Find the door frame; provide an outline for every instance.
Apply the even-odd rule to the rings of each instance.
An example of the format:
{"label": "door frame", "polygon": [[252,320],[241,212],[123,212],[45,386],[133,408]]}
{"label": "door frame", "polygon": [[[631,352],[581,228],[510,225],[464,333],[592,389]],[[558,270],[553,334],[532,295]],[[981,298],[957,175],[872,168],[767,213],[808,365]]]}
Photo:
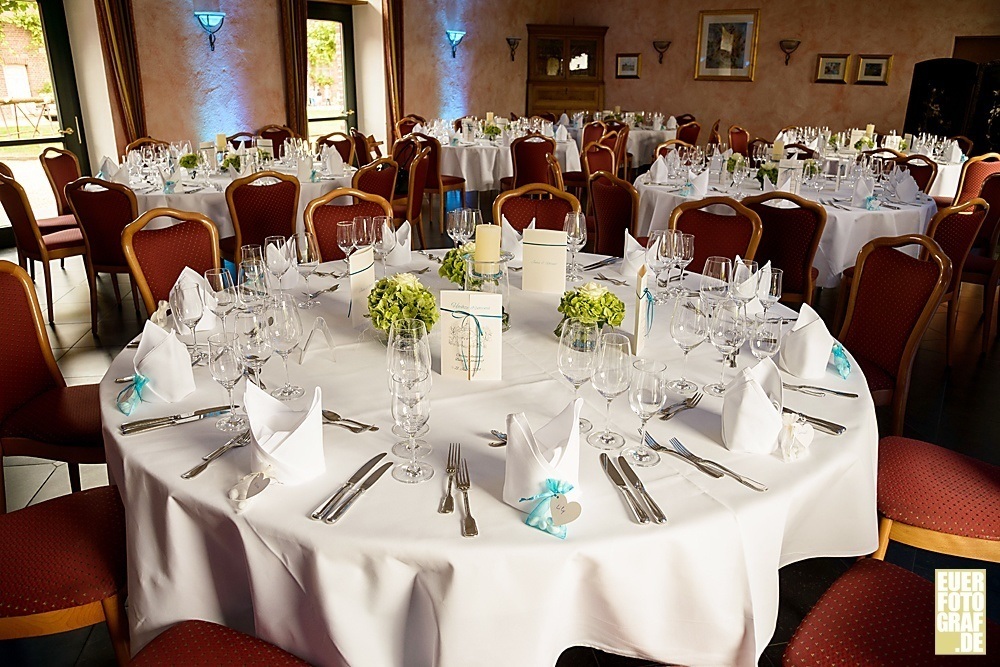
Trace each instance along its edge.
{"label": "door frame", "polygon": [[353,17],[353,6],[312,0],[307,3],[307,19],[339,21],[343,27],[345,106],[348,111],[353,110],[353,114],[349,113],[345,116],[334,116],[311,119],[307,118],[307,126],[309,121],[338,120],[345,120],[349,128],[358,129],[358,114],[355,63]]}

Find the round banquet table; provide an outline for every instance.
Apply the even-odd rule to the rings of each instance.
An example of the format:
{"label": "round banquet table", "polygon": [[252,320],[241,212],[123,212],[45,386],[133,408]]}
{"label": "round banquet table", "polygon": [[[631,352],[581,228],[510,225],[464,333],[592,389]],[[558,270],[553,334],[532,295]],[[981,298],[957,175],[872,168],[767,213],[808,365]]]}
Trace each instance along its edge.
{"label": "round banquet table", "polygon": [[[626,151],[633,156],[632,164],[633,168],[652,164],[654,152],[659,145],[669,140],[676,138],[676,130],[657,130],[634,127],[630,129],[626,145]],[[578,148],[582,149],[582,133],[579,128],[570,128],[570,133],[577,142]]]}
{"label": "round banquet table", "polygon": [[[819,272],[816,283],[817,287],[830,288],[838,286],[842,272],[847,268],[855,265],[858,253],[865,244],[874,238],[925,232],[937,209],[933,199],[920,193],[916,204],[891,204],[899,208],[883,208],[873,211],[850,206],[851,193],[848,189],[814,191],[803,188],[800,196],[815,201],[838,198],[837,207],[823,203],[827,216],[827,222],[813,264]],[[647,236],[651,230],[668,229],[670,213],[682,202],[695,200],[695,197],[685,197],[677,193],[683,183],[677,182],[667,185],[654,185],[647,183],[645,175],[636,179],[634,184],[639,194],[638,236]],[[761,193],[760,185],[754,178],[744,182],[739,193],[740,198]],[[732,196],[728,189],[717,185],[717,175],[713,173],[707,197]],[[731,213],[731,209],[719,206],[706,209],[721,214]]]}
{"label": "round banquet table", "polygon": [[948,163],[938,162],[938,170],[937,175],[929,193],[930,196],[937,197],[954,198],[957,192],[963,166],[963,163]]}
{"label": "round banquet table", "polygon": [[[429,482],[406,486],[386,475],[334,526],[310,520],[307,515],[371,456],[392,446],[383,344],[348,326],[346,290],[320,296],[322,307],[305,312],[307,329],[317,314],[333,326],[335,354],[311,350],[303,365],[292,355],[292,382],[322,387],[324,407],[381,426],[379,431],[356,435],[335,427],[324,428],[325,473],[299,486],[271,485],[241,513],[235,512],[225,493],[250,469],[250,448],[232,450],[191,481],[179,476],[227,438],[209,419],[129,437],[118,435],[122,421],[171,414],[224,403],[225,393],[205,368],[195,368],[197,391],[174,405],[142,404],[128,419],[115,409],[116,377],[132,373],[133,350],[122,351],[100,386],[108,465],[127,509],[129,618],[134,651],[175,622],[195,617],[251,632],[317,665],[385,666],[552,665],[567,646],[583,645],[652,660],[690,665],[754,665],[776,629],[779,567],[805,558],[869,554],[877,545],[875,498],[877,435],[873,403],[860,370],[843,381],[831,371],[817,384],[859,393],[859,400],[785,393],[785,406],[846,425],[846,433],[836,437],[817,432],[807,457],[787,464],[777,456],[730,452],[720,442],[720,400],[706,396],[698,407],[668,422],[652,419],[649,431],[662,442],[675,435],[697,454],[718,461],[769,486],[759,494],[728,478],[712,479],[685,462],[665,455],[655,467],[635,469],[670,520],[666,525],[636,525],[599,464],[598,451],[581,440],[580,477],[583,511],[564,541],[524,525],[524,515],[502,502],[505,449],[487,447],[490,428],[504,429],[506,414],[524,410],[536,429],[571,401],[571,390],[555,369],[558,296],[523,292],[514,273],[510,306],[512,327],[503,340],[503,381],[470,383],[435,375],[428,435],[435,475]],[[447,443],[461,441],[472,479],[470,504],[481,534],[473,539],[460,537],[461,508],[446,516],[436,511],[444,486]],[[670,378],[678,376],[681,353],[669,338],[669,309],[659,309],[644,356],[666,361]],[[701,385],[718,379],[722,359],[707,342],[691,352],[687,376]],[[639,424],[623,395],[612,403],[614,428],[634,440]],[[585,416],[601,427],[605,402],[588,386],[582,389]],[[283,377],[279,360],[270,361],[262,374],[269,385]],[[431,271],[423,282],[435,292],[448,286]],[[615,288],[633,312],[634,289]],[[431,339],[436,368],[440,361],[436,326]],[[409,268],[438,267],[421,256]],[[739,356],[740,367],[754,361],[746,349]],[[631,315],[621,327],[632,330]]]}
{"label": "round banquet table", "polygon": [[[443,143],[441,153],[441,173],[465,178],[467,191],[499,191],[501,178],[513,176],[513,163],[510,149],[481,139],[477,144],[461,144],[454,146]],[[581,165],[579,151],[573,140],[562,142],[556,142],[556,156],[563,171],[581,171]]]}

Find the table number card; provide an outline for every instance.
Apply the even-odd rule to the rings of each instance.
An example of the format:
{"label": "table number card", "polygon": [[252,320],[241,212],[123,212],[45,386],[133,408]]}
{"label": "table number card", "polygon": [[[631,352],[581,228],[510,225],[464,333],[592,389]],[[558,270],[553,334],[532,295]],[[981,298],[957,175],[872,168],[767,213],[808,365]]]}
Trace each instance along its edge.
{"label": "table number card", "polygon": [[357,328],[365,325],[367,321],[365,317],[368,311],[367,300],[369,294],[375,283],[374,254],[372,246],[367,246],[351,255],[349,259],[350,286],[351,292],[351,303],[349,314],[353,326]]}
{"label": "table number card", "polygon": [[643,349],[651,328],[653,320],[653,297],[648,288],[648,277],[647,268],[644,264],[638,271],[635,292],[636,298],[633,339],[633,354],[638,355]]}
{"label": "table number card", "polygon": [[567,235],[563,231],[539,229],[525,229],[523,235],[523,273],[522,290],[527,291],[561,294],[566,290]]}
{"label": "table number card", "polygon": [[786,192],[793,194],[799,194],[799,177],[802,172],[802,161],[794,159],[782,159],[778,164],[777,170],[778,174],[775,190]]}
{"label": "table number card", "polygon": [[442,327],[441,344],[442,376],[474,380],[502,380],[502,322],[503,312],[502,295],[468,291],[444,290],[440,296],[441,323]]}
{"label": "table number card", "polygon": [[855,129],[851,131],[849,140],[848,149],[853,150],[858,141],[865,137],[865,130]]}

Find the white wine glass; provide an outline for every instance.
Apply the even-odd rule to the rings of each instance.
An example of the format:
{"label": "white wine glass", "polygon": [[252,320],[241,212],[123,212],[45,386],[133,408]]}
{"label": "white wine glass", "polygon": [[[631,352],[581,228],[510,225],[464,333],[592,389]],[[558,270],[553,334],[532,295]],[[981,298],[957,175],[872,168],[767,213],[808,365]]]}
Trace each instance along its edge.
{"label": "white wine glass", "polygon": [[237,307],[238,299],[232,274],[227,268],[213,268],[205,271],[204,277],[215,299],[215,304],[212,308],[212,312],[222,321],[222,333],[226,333],[226,318]]}
{"label": "white wine glass", "polygon": [[243,376],[245,372],[244,360],[235,346],[233,338],[223,333],[211,335],[208,340],[209,350],[209,358],[208,365],[213,378],[217,382],[228,392],[230,408],[229,413],[221,418],[216,423],[216,428],[222,431],[229,432],[242,431],[248,428],[248,420],[236,413],[233,392],[234,387]]}
{"label": "white wine glass", "polygon": [[337,221],[337,244],[345,257],[344,261],[348,271],[350,270],[349,257],[355,247],[355,224],[354,220]]}
{"label": "white wine glass", "polygon": [[678,297],[688,292],[682,285],[685,269],[694,260],[694,235],[683,233],[676,231],[673,238],[673,255],[674,263],[679,267],[680,272],[677,278],[678,285],[672,287],[668,290],[668,294],[672,297]]}
{"label": "white wine glass", "polygon": [[318,244],[314,235],[309,232],[296,233],[292,239],[292,250],[295,257],[295,267],[304,281],[304,288],[301,294],[307,298],[298,304],[300,308],[310,308],[320,305],[318,301],[309,298],[310,293],[309,280],[319,265],[320,256]]}
{"label": "white wine glass", "polygon": [[726,383],[725,379],[728,356],[734,354],[744,342],[746,337],[746,329],[744,320],[742,316],[742,305],[729,297],[717,303],[712,313],[712,319],[709,329],[709,338],[712,344],[723,356],[720,382],[704,386],[704,391],[713,396],[721,398],[726,390]]}
{"label": "white wine glass", "polygon": [[567,235],[567,242],[570,252],[570,259],[567,268],[567,279],[572,282],[580,280],[584,277],[580,272],[580,267],[576,260],[577,253],[583,248],[587,241],[587,227],[585,215],[581,212],[571,212],[566,214],[563,228]]}
{"label": "white wine glass", "polygon": [[[574,400],[578,397],[580,387],[592,378],[595,369],[597,346],[600,332],[596,323],[589,324],[574,320],[568,320],[563,323],[557,355],[557,365],[560,372],[573,386]],[[587,433],[594,427],[588,419],[580,418],[580,433]]]}
{"label": "white wine glass", "polygon": [[661,304],[666,303],[667,295],[659,287],[659,274],[671,264],[673,252],[671,230],[653,230],[649,236],[645,256],[645,262],[651,273],[650,277],[653,282],[654,303]]}
{"label": "white wine glass", "polygon": [[757,279],[757,273],[758,265],[756,261],[750,260],[740,259],[733,263],[729,294],[730,298],[734,299],[744,305],[751,300],[757,295],[758,286]]}
{"label": "white wine glass", "polygon": [[708,317],[704,311],[701,299],[691,293],[679,297],[675,302],[670,327],[670,333],[673,340],[683,351],[682,369],[680,377],[667,383],[668,388],[682,396],[690,396],[697,392],[698,386],[686,378],[687,359],[690,351],[699,346],[706,338],[708,334]]}
{"label": "white wine glass", "polygon": [[266,286],[267,278],[266,269],[262,260],[258,259],[242,260],[239,268],[237,282],[237,288],[240,302],[244,310],[252,311],[261,307],[267,294]]}
{"label": "white wine glass", "polygon": [[291,243],[288,238],[281,236],[270,236],[265,238],[263,249],[264,263],[271,281],[272,291],[282,292],[282,279],[292,268],[293,264]]}
{"label": "white wine glass", "polygon": [[373,250],[377,259],[381,260],[383,268],[383,277],[387,277],[387,268],[386,261],[388,254],[390,254],[397,244],[397,240],[391,217],[387,216],[375,216],[370,218],[372,229]]}
{"label": "white wine glass", "polygon": [[659,455],[645,446],[646,425],[649,419],[663,408],[667,397],[664,375],[667,367],[661,362],[648,359],[641,359],[633,362],[629,392],[629,403],[632,410],[641,420],[639,445],[622,450],[622,455],[635,465],[642,467],[652,466],[659,462]]}
{"label": "white wine glass", "polygon": [[726,298],[732,274],[732,261],[726,257],[713,256],[706,259],[700,283],[700,295],[708,308],[714,307],[715,304]]}
{"label": "white wine glass", "polygon": [[408,460],[395,466],[392,474],[395,479],[404,483],[420,483],[433,478],[434,468],[429,464],[417,460],[416,434],[427,424],[430,415],[429,380],[423,382],[412,383],[393,381],[391,393],[391,413],[396,426],[406,435],[408,443]]}
{"label": "white wine glass", "polygon": [[587,442],[598,449],[607,450],[617,449],[624,445],[624,436],[612,431],[610,409],[614,399],[628,390],[631,378],[632,361],[630,339],[624,335],[617,333],[602,334],[598,342],[595,368],[591,381],[594,388],[606,400],[606,417],[604,430],[594,432],[587,438]]}
{"label": "white wine glass", "polygon": [[757,294],[766,316],[767,310],[781,299],[783,287],[783,270],[772,268],[767,272],[763,272],[758,283],[758,290]]}
{"label": "white wine glass", "polygon": [[204,314],[204,302],[200,286],[193,283],[183,283],[176,286],[170,291],[169,299],[172,315],[176,323],[190,329],[192,337],[192,342],[190,350],[191,358],[194,364],[201,363],[205,358],[204,353],[199,350],[197,342],[197,326]]}
{"label": "white wine glass", "polygon": [[270,393],[280,400],[291,400],[303,396],[305,392],[301,386],[291,384],[288,363],[288,358],[291,352],[299,345],[303,331],[303,327],[297,303],[292,295],[280,294],[269,300],[265,311],[272,346],[274,350],[282,359],[285,373],[285,384]]}
{"label": "white wine glass", "polygon": [[260,371],[273,353],[273,349],[265,315],[259,311],[237,313],[235,327],[235,336],[236,346],[242,357],[247,368],[254,373],[256,385],[260,386]]}

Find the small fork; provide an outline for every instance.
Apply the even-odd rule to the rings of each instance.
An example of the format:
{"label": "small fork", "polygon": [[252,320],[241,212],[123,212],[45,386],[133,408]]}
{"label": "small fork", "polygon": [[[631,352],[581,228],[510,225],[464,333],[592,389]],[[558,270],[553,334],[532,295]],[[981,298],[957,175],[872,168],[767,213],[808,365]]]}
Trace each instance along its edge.
{"label": "small fork", "polygon": [[698,392],[687,401],[683,405],[671,412],[660,416],[660,420],[668,420],[674,417],[684,411],[696,407],[702,399],[704,395],[702,392]]}
{"label": "small fork", "polygon": [[465,514],[462,526],[462,533],[463,537],[473,537],[478,535],[478,530],[476,522],[471,513],[469,503],[468,492],[471,486],[471,482],[467,464],[467,460],[462,458],[458,472],[457,483],[458,488],[463,494]]}
{"label": "small fork", "polygon": [[767,491],[767,486],[741,475],[721,464],[711,460],[705,459],[694,454],[683,445],[676,437],[672,437],[669,442],[684,456],[703,465],[716,468],[719,471],[732,477],[745,486],[759,492]]}
{"label": "small fork", "polygon": [[460,458],[461,443],[450,443],[446,467],[447,481],[447,488],[446,493],[439,506],[438,512],[444,514],[454,512],[454,502],[452,492],[452,487],[455,475],[458,471],[458,466]]}
{"label": "small fork", "polygon": [[606,281],[614,285],[619,286],[623,286],[628,284],[626,281],[618,279],[611,278],[606,276],[602,273],[598,273],[595,277],[599,280]]}

